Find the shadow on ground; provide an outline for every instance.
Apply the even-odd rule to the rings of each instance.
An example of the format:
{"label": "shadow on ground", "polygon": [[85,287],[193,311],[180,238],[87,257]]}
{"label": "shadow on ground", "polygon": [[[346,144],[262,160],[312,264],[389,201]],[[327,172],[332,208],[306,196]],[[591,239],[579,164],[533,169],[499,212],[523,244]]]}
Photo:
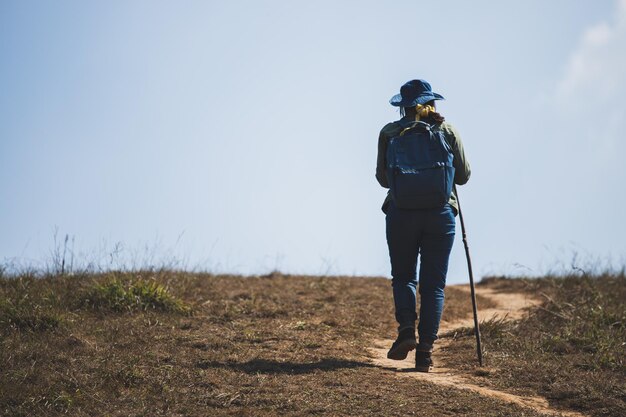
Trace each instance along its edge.
{"label": "shadow on ground", "polygon": [[280,362],[271,360],[259,359],[255,359],[244,363],[230,362],[205,361],[199,362],[196,366],[202,369],[220,368],[234,370],[250,374],[262,373],[273,374],[303,374],[312,373],[318,371],[333,371],[339,369],[349,369],[365,367],[371,368],[375,366],[368,363],[332,358],[328,358],[316,362],[306,363]]}

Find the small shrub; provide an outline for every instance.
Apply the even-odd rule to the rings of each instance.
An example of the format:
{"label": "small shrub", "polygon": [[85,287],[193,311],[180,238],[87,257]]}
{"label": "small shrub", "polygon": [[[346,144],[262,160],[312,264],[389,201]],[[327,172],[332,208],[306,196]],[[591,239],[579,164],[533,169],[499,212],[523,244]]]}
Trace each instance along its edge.
{"label": "small shrub", "polygon": [[[515,322],[509,320],[508,315],[500,316],[497,315],[487,320],[480,321],[480,328],[481,334],[488,337],[493,340],[500,340],[511,335],[511,330],[515,328]],[[472,326],[469,330],[469,335],[474,335],[474,329]]]}
{"label": "small shrub", "polygon": [[134,281],[124,282],[116,278],[102,284],[96,284],[90,289],[85,303],[95,308],[107,308],[115,311],[152,310],[158,310],[168,312],[188,314],[191,312],[191,308],[181,300],[169,293],[168,288],[152,280],[138,279]]}
{"label": "small shrub", "polygon": [[40,331],[44,331],[57,328],[62,323],[62,317],[57,313],[48,310],[40,305],[28,302],[28,299],[24,299],[13,302],[8,299],[0,299],[0,327],[3,329],[10,329]]}

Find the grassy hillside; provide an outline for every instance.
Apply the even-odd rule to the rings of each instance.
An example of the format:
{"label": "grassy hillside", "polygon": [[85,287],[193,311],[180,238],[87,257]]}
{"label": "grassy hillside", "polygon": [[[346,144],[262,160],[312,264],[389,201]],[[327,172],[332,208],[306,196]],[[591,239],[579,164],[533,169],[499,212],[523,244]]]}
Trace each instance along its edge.
{"label": "grassy hillside", "polygon": [[[520,279],[514,280],[499,278],[484,280],[481,284],[504,291],[515,288],[541,298],[542,305],[529,311],[526,317],[516,322],[497,319],[483,323],[481,329],[485,344],[486,370],[474,371],[476,382],[523,395],[539,395],[547,398],[552,405],[563,409],[576,410],[594,416],[626,416],[626,277],[622,275],[550,277],[539,279]],[[471,349],[474,345],[473,329],[457,333],[455,343],[451,345],[453,363],[456,368],[473,368],[468,363],[473,359]]]}
{"label": "grassy hillside", "polygon": [[[468,392],[400,378],[393,372],[372,366],[366,349],[374,338],[395,337],[390,281],[380,278],[270,276],[254,277],[223,276],[167,272],[108,273],[100,275],[0,278],[0,414],[15,416],[49,415],[172,416],[239,415],[348,415],[381,416],[404,415],[431,416],[435,415],[534,416],[533,412]],[[606,315],[581,330],[602,325],[601,346],[593,345],[602,356],[596,368],[579,370],[609,376],[605,379],[587,379],[590,391],[601,392],[604,382],[613,380],[604,410],[615,411],[624,406],[623,365],[624,334],[624,276],[594,279],[545,280],[530,284],[526,281],[493,281],[487,285],[512,285],[546,293],[550,298],[542,308],[569,317],[576,323],[583,311],[597,311],[590,301],[572,311],[551,289],[563,284],[572,290],[568,303],[576,307],[581,297],[588,297],[585,288],[600,295]],[[539,345],[548,346],[545,338],[529,337],[529,327],[506,328],[493,323],[484,326],[486,358],[491,366],[510,366],[499,353],[535,352],[532,344],[522,344],[517,350],[515,340],[536,340]],[[587,353],[586,342],[546,356],[546,370],[554,379],[571,377],[570,368],[554,365],[572,357],[572,370]],[[452,320],[472,314],[466,292],[450,286],[443,320]],[[482,378],[512,390],[543,391],[531,378],[510,378],[494,372]],[[555,322],[553,315],[542,310],[531,316],[537,336],[558,330],[564,335],[562,326],[542,328]],[[458,366],[476,366],[470,337],[458,337]],[[562,400],[565,407],[587,407],[603,416],[596,402],[581,404]],[[521,359],[531,368],[538,373],[537,364]],[[487,306],[491,301],[479,298],[479,305]],[[566,309],[557,311],[551,301]],[[585,340],[596,339],[593,332]]]}

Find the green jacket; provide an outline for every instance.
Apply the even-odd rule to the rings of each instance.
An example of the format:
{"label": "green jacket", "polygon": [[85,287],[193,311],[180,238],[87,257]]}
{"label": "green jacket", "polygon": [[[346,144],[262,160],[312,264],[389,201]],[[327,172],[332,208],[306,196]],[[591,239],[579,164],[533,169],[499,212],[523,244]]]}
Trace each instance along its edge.
{"label": "green jacket", "polygon": [[[454,127],[449,122],[444,122],[434,128],[443,130],[445,139],[452,149],[454,157],[453,162],[455,169],[455,176],[454,180],[455,184],[462,185],[468,182],[471,173],[469,164],[465,155],[463,145],[460,136]],[[385,188],[390,188],[386,176],[386,156],[387,144],[390,138],[397,136],[403,129],[412,123],[415,119],[408,117],[403,117],[402,119],[388,124],[383,127],[380,133],[378,141],[378,151],[376,173],[376,178],[381,186]],[[458,207],[456,195],[453,191],[449,201],[455,212],[458,213]],[[389,193],[388,193],[382,207],[384,213],[391,198]]]}

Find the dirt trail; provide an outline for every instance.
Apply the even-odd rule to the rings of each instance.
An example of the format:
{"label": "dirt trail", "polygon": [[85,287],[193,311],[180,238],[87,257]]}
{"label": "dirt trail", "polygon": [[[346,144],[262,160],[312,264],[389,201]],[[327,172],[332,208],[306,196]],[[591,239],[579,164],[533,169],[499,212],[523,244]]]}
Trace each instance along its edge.
{"label": "dirt trail", "polygon": [[[445,348],[453,341],[449,338],[438,340],[433,353],[433,360],[436,366],[429,373],[411,372],[414,367],[414,358],[411,353],[405,361],[396,361],[387,359],[386,354],[394,340],[374,340],[369,350],[373,357],[373,363],[383,368],[397,371],[400,376],[418,379],[444,386],[473,391],[481,395],[499,399],[506,402],[516,404],[550,416],[584,417],[584,414],[570,411],[560,411],[550,408],[547,400],[543,397],[519,396],[478,385],[470,380],[471,375],[463,371],[446,368]],[[493,299],[497,304],[496,308],[479,309],[479,321],[488,320],[496,316],[510,320],[517,320],[523,317],[527,308],[538,304],[539,300],[522,293],[507,293],[497,292],[489,288],[480,288],[476,288],[477,294]],[[463,319],[452,322],[441,322],[440,334],[452,330],[463,327],[473,327],[473,317]],[[469,286],[454,286],[467,292],[469,297]]]}

